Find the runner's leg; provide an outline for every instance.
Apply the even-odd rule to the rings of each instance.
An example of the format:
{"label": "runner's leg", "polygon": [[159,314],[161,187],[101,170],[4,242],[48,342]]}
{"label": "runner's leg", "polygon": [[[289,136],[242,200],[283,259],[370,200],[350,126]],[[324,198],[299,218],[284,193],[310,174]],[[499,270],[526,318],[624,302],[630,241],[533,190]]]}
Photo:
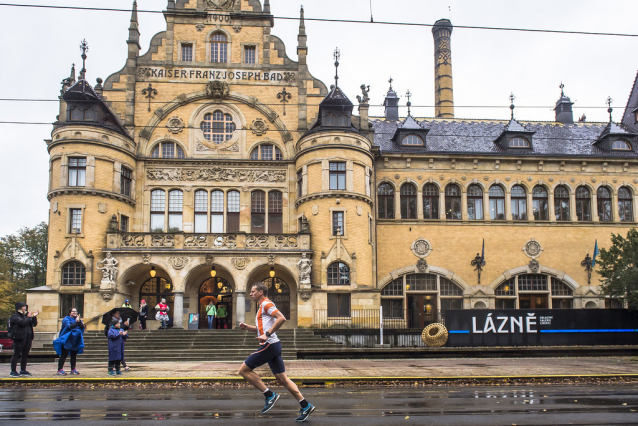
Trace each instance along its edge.
{"label": "runner's leg", "polygon": [[253,386],[259,390],[263,393],[267,388],[257,373],[256,373],[251,369],[244,363],[243,363],[239,370],[239,374]]}
{"label": "runner's leg", "polygon": [[298,388],[296,384],[289,379],[285,373],[275,374],[276,379],[282,386],[286,388],[291,395],[298,401],[300,401],[304,399]]}

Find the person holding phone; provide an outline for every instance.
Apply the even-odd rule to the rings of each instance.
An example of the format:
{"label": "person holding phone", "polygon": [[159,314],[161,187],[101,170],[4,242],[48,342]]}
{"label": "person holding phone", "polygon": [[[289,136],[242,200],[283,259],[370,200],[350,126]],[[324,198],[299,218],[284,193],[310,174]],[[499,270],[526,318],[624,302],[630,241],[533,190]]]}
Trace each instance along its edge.
{"label": "person holding phone", "polygon": [[[37,316],[40,311],[32,312],[28,312],[28,306],[22,302],[15,303],[16,312],[10,317],[11,333],[11,337],[13,341],[13,355],[11,359],[11,377],[28,376],[32,376],[26,369],[28,357],[34,336],[33,327],[37,326]],[[17,365],[19,359],[21,370],[17,373]]]}
{"label": "person holding phone", "polygon": [[53,343],[55,351],[59,355],[57,375],[64,375],[68,374],[63,369],[67,356],[71,354],[70,361],[71,370],[70,374],[75,375],[80,375],[76,368],[76,363],[77,355],[82,353],[84,346],[83,333],[85,327],[76,308],[70,308],[68,316],[63,319],[62,326],[58,338]]}

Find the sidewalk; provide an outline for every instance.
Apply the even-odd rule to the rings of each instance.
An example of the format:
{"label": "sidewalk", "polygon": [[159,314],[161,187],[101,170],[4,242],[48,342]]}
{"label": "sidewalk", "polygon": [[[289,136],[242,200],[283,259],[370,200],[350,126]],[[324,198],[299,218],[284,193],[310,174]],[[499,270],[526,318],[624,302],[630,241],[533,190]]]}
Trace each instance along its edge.
{"label": "sidewalk", "polygon": [[[638,377],[638,357],[579,357],[577,358],[481,358],[374,360],[302,360],[286,361],[286,372],[290,378],[297,380],[336,381],[371,380],[443,379],[470,379],[516,377],[526,378],[588,376],[604,377],[615,376]],[[130,362],[131,371],[116,378],[128,381],[142,380],[175,381],[200,379],[204,381],[244,381],[237,373],[241,363],[215,362],[167,362],[149,363]],[[106,363],[83,363],[79,354],[77,368],[82,375],[76,376],[56,376],[57,365],[53,363],[36,363],[28,365],[28,369],[33,375],[30,379],[77,381],[94,381],[90,379],[116,379],[107,375]],[[17,380],[9,377],[10,365],[0,363],[0,383]],[[270,378],[272,374],[266,365],[255,370],[263,377]],[[67,360],[66,371],[70,371]]]}

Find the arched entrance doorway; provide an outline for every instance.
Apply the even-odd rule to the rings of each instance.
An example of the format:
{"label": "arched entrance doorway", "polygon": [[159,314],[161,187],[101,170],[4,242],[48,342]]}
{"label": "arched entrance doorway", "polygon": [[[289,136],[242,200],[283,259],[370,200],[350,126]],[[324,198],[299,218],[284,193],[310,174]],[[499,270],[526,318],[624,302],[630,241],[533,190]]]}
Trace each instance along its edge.
{"label": "arched entrance doorway", "polygon": [[268,297],[276,306],[285,317],[286,319],[290,319],[290,289],[286,282],[280,278],[275,277],[273,278],[267,278],[262,281],[268,288]]}
{"label": "arched entrance doorway", "polygon": [[145,299],[146,303],[149,307],[149,320],[155,321],[156,310],[153,308],[160,302],[162,298],[165,298],[170,309],[169,314],[170,321],[169,323],[171,326],[174,315],[174,297],[172,293],[173,287],[171,282],[164,278],[158,277],[154,277],[145,282],[140,289],[139,300]]}
{"label": "arched entrance doorway", "polygon": [[232,329],[233,309],[233,287],[226,279],[219,277],[206,279],[201,285],[198,292],[199,308],[199,329],[207,329],[208,327],[206,312],[206,307],[212,299],[218,310],[223,305],[227,311],[227,315],[225,320],[216,317],[213,326],[215,328],[223,328]]}

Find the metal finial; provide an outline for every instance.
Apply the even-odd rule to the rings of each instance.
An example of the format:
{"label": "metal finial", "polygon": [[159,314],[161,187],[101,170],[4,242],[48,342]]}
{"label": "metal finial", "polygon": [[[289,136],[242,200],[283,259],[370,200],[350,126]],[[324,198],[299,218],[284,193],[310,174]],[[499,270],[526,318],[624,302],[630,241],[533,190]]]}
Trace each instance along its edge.
{"label": "metal finial", "polygon": [[392,85],[393,79],[390,75],[390,77],[388,81],[390,85],[389,91],[393,91]]}
{"label": "metal finial", "polygon": [[335,86],[338,87],[338,78],[339,80],[338,74],[338,70],[340,55],[340,50],[336,47],[333,56],[335,60],[335,62],[334,64],[336,69],[335,74]]}
{"label": "metal finial", "polygon": [[407,96],[408,100],[406,104],[408,108],[408,116],[410,116],[411,115],[410,110],[411,105],[410,98],[412,95],[412,93],[408,89],[406,93],[406,98]]}
{"label": "metal finial", "polygon": [[85,79],[86,72],[85,63],[85,62],[87,58],[86,52],[88,52],[89,48],[88,44],[85,39],[83,39],[79,47],[80,47],[82,54],[81,56],[83,60],[83,67],[81,71],[80,70],[80,74],[79,78],[81,79]]}
{"label": "metal finial", "polygon": [[564,87],[565,87],[563,83],[561,81],[561,83],[559,87],[561,90],[561,97],[564,97],[564,90],[563,92]]}
{"label": "metal finial", "polygon": [[605,103],[608,105],[608,109],[607,111],[609,114],[609,118],[610,124],[612,121],[612,113],[613,109],[611,106],[612,102],[613,104],[613,100],[609,95]]}
{"label": "metal finial", "polygon": [[511,119],[515,119],[514,118],[513,112],[515,107],[514,105],[514,101],[516,98],[514,94],[512,92],[509,97],[511,104],[510,103],[511,115]]}

